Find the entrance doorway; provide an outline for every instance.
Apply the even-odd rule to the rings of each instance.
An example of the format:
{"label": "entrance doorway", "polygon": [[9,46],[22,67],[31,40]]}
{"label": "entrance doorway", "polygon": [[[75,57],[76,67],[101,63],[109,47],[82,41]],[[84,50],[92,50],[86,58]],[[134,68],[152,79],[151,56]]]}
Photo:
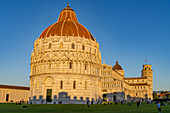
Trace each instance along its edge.
{"label": "entrance doorway", "polygon": [[106,94],[103,94],[103,101],[106,101]]}
{"label": "entrance doorway", "polygon": [[46,98],[46,102],[52,102],[52,89],[47,89]]}
{"label": "entrance doorway", "polygon": [[113,98],[114,101],[118,100],[116,99],[116,95],[114,95]]}
{"label": "entrance doorway", "polygon": [[6,94],[6,100],[8,103],[9,99],[9,94]]}

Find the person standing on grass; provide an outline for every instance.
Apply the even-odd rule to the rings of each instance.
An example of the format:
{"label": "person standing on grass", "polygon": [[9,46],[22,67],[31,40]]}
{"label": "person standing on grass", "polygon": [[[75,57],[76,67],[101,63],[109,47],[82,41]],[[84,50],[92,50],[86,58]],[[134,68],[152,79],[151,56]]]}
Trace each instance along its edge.
{"label": "person standing on grass", "polygon": [[140,102],[141,101],[137,101],[137,106],[139,109]]}
{"label": "person standing on grass", "polygon": [[159,101],[157,104],[158,109],[158,113],[161,113],[161,105]]}
{"label": "person standing on grass", "polygon": [[87,106],[89,109],[89,99],[87,102]]}
{"label": "person standing on grass", "polygon": [[93,105],[93,101],[91,101],[91,105]]}

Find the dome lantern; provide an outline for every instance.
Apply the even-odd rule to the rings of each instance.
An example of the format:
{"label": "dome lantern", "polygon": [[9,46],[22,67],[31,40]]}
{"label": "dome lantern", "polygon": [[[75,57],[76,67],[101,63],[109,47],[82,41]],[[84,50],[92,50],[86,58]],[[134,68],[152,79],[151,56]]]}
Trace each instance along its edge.
{"label": "dome lantern", "polygon": [[71,21],[78,22],[78,20],[76,14],[72,8],[68,6],[70,5],[67,3],[67,7],[66,7],[61,11],[57,22],[67,21],[67,20],[69,17]]}

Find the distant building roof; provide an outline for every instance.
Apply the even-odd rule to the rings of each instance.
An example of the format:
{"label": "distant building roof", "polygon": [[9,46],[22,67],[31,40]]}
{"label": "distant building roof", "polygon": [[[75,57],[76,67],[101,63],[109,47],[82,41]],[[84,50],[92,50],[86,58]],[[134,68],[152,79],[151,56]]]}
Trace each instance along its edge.
{"label": "distant building roof", "polygon": [[112,69],[115,70],[124,70],[122,68],[118,63],[118,61],[116,61],[116,63],[113,67]]}
{"label": "distant building roof", "polygon": [[170,93],[166,92],[168,93],[162,93],[158,95],[161,97],[165,95],[170,95]]}
{"label": "distant building roof", "polygon": [[134,79],[148,79],[145,77],[127,77],[129,78],[124,78],[125,80]]}
{"label": "distant building roof", "polygon": [[145,83],[128,83],[129,85],[134,86],[138,86],[145,85],[145,86],[149,84]]}
{"label": "distant building roof", "polygon": [[30,90],[30,87],[17,86],[5,85],[0,85],[0,88],[2,88],[15,89],[26,90]]}

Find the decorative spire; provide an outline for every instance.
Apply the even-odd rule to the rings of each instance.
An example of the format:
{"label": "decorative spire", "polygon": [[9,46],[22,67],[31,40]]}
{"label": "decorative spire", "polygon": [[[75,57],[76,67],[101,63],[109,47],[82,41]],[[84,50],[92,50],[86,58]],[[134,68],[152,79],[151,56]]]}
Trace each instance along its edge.
{"label": "decorative spire", "polygon": [[118,60],[117,59],[116,64],[118,64]]}
{"label": "decorative spire", "polygon": [[69,3],[67,3],[67,7],[69,7]]}

